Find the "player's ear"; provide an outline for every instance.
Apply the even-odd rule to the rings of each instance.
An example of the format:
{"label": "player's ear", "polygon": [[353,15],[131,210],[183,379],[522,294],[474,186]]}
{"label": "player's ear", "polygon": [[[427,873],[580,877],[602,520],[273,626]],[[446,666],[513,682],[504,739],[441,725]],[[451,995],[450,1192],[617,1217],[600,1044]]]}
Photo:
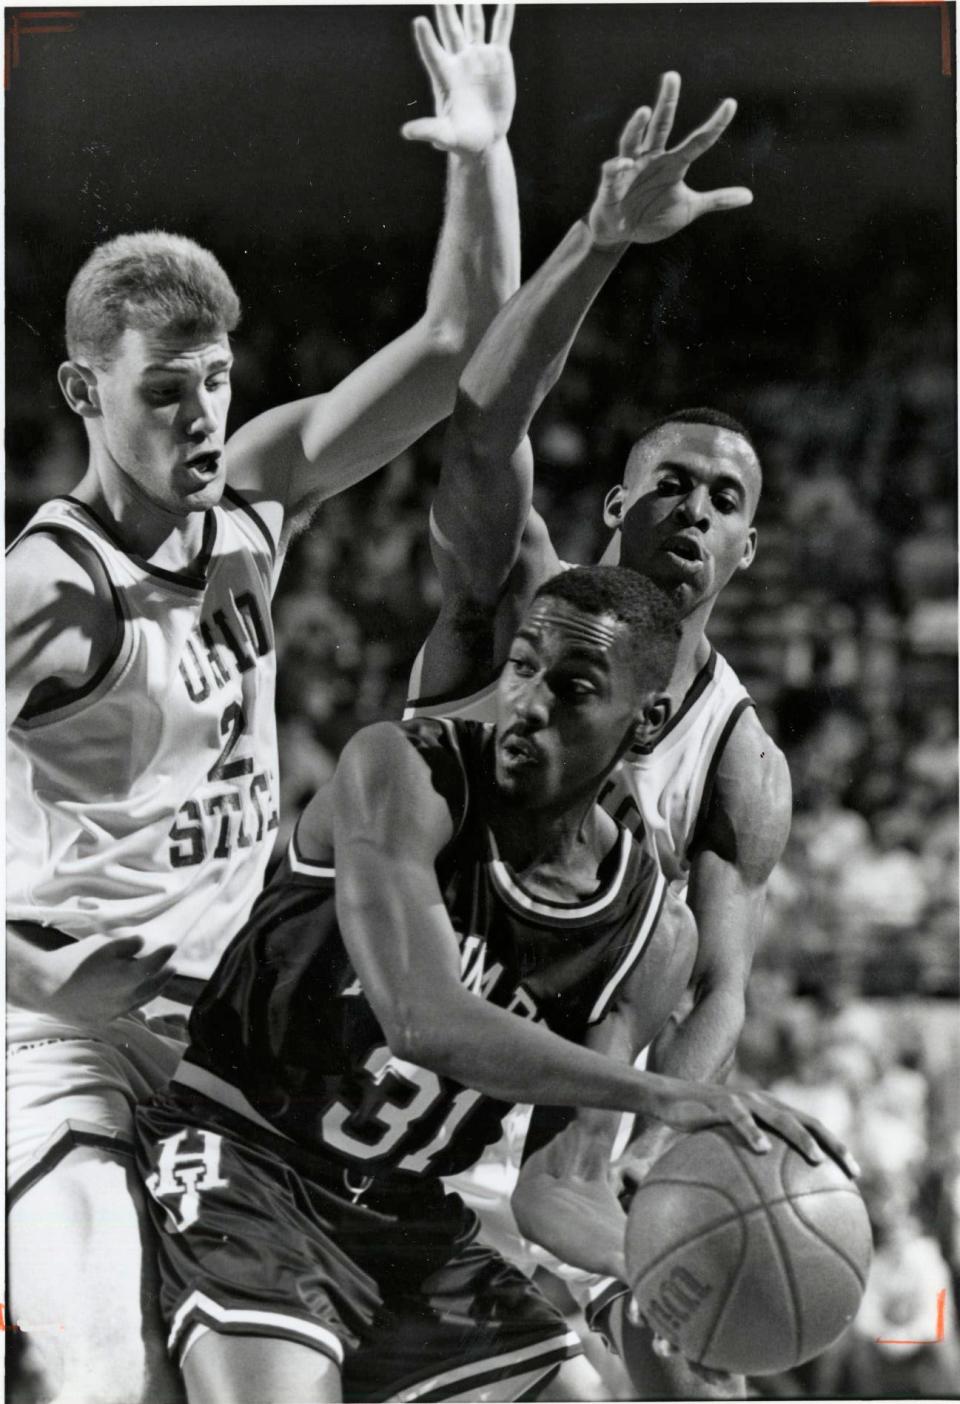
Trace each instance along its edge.
{"label": "player's ear", "polygon": [[741,559],[737,566],[737,570],[746,570],[752,563],[755,557],[757,548],[757,533],[755,528],[750,528]]}
{"label": "player's ear", "polygon": [[673,704],[668,694],[650,694],[645,701],[634,726],[634,744],[648,745],[656,738],[669,721],[673,711]]}
{"label": "player's ear", "polygon": [[619,529],[622,525],[626,496],[625,487],[621,484],[617,484],[608,491],[604,500],[603,515],[605,525],[611,529]]}
{"label": "player's ear", "polygon": [[69,360],[60,365],[58,372],[58,382],[68,404],[73,411],[85,418],[100,417],[101,411],[96,375],[92,369],[76,361]]}

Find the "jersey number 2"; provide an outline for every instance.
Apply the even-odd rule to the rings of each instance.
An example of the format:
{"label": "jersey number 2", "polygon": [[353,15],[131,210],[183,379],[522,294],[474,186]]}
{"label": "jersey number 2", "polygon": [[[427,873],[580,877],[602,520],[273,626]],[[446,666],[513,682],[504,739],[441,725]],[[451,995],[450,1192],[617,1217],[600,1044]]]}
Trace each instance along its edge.
{"label": "jersey number 2", "polygon": [[246,718],[242,705],[238,702],[234,701],[225,708],[220,721],[220,731],[226,740],[217,760],[208,772],[207,780],[229,780],[251,773],[253,769],[253,758],[247,757],[231,761],[228,759],[236,747],[246,727]]}

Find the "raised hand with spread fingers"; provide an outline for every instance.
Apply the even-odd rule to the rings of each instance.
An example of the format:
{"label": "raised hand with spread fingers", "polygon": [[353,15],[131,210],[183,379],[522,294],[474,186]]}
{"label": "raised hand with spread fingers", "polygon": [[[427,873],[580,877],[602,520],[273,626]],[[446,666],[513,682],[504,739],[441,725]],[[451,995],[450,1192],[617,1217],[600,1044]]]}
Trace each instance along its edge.
{"label": "raised hand with spread fingers", "polygon": [[436,33],[427,18],[420,16],[413,21],[414,40],[432,86],[437,115],[410,121],[401,128],[401,135],[408,140],[429,142],[438,149],[463,155],[485,152],[508,132],[516,95],[515,78],[509,45],[514,9],[512,4],[497,5],[487,42],[482,4],[468,3],[462,6],[462,17],[454,4],[436,5]]}
{"label": "raised hand with spread fingers", "polygon": [[680,90],[680,76],[673,71],[663,74],[655,106],[637,108],[620,136],[618,155],[603,164],[600,186],[587,220],[596,244],[606,247],[627,243],[654,243],[672,236],[704,214],[736,209],[751,204],[753,197],[749,189],[737,185],[698,193],[685,183],[690,166],[714,146],[732,121],[738,107],[733,99],[725,99],[708,120],[672,149],[666,149],[674,123]]}

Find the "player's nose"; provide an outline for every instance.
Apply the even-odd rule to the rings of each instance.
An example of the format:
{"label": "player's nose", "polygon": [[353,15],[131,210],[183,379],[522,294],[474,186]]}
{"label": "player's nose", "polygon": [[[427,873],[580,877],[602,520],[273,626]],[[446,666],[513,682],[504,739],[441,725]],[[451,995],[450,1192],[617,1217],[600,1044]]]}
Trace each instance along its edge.
{"label": "player's nose", "polygon": [[548,724],[552,705],[553,695],[546,681],[540,677],[527,680],[515,699],[515,708],[518,718],[530,729],[538,729]]}
{"label": "player's nose", "polygon": [[697,484],[679,501],[676,512],[684,519],[694,525],[700,526],[705,529],[709,522],[710,497],[708,487],[704,484]]}
{"label": "player's nose", "polygon": [[186,401],[185,410],[187,433],[191,438],[204,438],[214,433],[219,426],[213,397],[202,389]]}

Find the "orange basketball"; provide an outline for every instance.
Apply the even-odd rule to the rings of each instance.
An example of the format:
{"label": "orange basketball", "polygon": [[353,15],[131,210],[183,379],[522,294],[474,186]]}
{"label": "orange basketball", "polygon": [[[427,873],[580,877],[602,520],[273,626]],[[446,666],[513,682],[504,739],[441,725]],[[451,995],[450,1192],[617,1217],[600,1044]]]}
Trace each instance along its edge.
{"label": "orange basketball", "polygon": [[763,1374],[788,1369],[822,1352],[850,1326],[862,1298],[872,1251],[872,1237],[865,1207],[857,1187],[831,1157],[814,1166],[772,1132],[773,1149],[763,1155],[751,1151],[732,1130],[724,1127],[686,1135],[656,1163],[637,1189],[630,1208],[625,1246],[629,1282],[647,1323],[692,1361],[710,1368],[746,1374]]}

